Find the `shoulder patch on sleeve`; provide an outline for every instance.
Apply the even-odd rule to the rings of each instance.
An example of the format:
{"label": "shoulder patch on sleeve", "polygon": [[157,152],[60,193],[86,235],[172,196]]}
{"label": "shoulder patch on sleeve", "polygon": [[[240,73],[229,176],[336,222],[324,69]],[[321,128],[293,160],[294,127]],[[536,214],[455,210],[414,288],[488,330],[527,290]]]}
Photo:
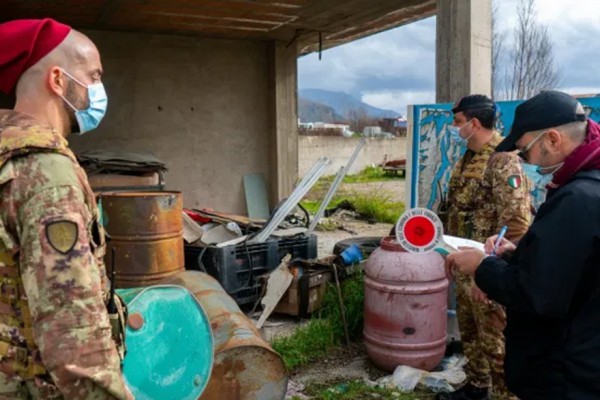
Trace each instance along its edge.
{"label": "shoulder patch on sleeve", "polygon": [[53,222],[47,224],[45,230],[48,243],[57,251],[62,254],[66,254],[70,252],[78,241],[78,227],[76,223],[68,220],[62,220]]}
{"label": "shoulder patch on sleeve", "polygon": [[515,189],[516,189],[520,188],[522,183],[522,179],[520,175],[510,175],[507,180],[508,185],[512,188]]}

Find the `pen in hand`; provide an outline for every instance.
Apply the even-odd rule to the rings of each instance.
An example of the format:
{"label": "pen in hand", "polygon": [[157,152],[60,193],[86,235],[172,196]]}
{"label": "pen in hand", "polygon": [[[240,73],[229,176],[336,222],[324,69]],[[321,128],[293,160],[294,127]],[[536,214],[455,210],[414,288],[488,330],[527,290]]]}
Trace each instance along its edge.
{"label": "pen in hand", "polygon": [[496,256],[496,251],[505,235],[507,230],[507,226],[506,225],[501,228],[501,229],[496,241],[494,245],[493,252],[492,250],[491,256]]}

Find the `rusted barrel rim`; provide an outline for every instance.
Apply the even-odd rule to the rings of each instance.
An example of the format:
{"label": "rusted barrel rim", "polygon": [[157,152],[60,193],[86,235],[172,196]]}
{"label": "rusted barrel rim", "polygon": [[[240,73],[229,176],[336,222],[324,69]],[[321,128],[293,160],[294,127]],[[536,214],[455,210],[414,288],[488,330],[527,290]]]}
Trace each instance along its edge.
{"label": "rusted barrel rim", "polygon": [[387,251],[402,252],[406,252],[406,251],[397,241],[395,236],[386,236],[381,239],[380,245],[382,249]]}
{"label": "rusted barrel rim", "polygon": [[179,195],[183,192],[178,191],[144,192],[120,192],[112,191],[110,192],[103,192],[99,193],[100,197],[119,197],[123,198],[128,197],[134,197],[138,198],[143,197],[156,197],[168,195]]}

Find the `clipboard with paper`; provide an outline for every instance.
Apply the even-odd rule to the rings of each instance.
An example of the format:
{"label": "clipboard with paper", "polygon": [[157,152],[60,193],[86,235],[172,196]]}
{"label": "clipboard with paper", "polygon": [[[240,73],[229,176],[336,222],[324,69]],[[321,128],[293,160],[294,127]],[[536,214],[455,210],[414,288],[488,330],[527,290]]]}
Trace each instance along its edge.
{"label": "clipboard with paper", "polygon": [[457,252],[460,247],[472,247],[484,251],[484,244],[473,240],[447,235],[443,235],[443,241],[442,246],[436,247],[435,250],[439,253],[444,256],[454,252]]}

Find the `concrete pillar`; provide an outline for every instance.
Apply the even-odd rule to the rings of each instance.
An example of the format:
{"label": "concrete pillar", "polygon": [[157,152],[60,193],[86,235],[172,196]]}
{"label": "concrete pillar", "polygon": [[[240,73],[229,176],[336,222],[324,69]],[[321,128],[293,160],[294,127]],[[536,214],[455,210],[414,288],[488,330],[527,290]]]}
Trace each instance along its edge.
{"label": "concrete pillar", "polygon": [[298,176],[298,122],[297,99],[297,47],[295,42],[290,44],[284,42],[274,41],[270,43],[269,50],[270,69],[269,73],[270,85],[270,108],[271,114],[270,119],[271,123],[270,130],[270,174],[269,179],[271,204],[275,206],[282,199],[290,195]]}
{"label": "concrete pillar", "polygon": [[492,52],[491,48],[492,40],[492,21],[491,16],[492,0],[437,0],[436,67],[436,102],[453,102],[466,95],[473,94],[481,94],[492,95],[491,85],[492,77],[491,66]]}

